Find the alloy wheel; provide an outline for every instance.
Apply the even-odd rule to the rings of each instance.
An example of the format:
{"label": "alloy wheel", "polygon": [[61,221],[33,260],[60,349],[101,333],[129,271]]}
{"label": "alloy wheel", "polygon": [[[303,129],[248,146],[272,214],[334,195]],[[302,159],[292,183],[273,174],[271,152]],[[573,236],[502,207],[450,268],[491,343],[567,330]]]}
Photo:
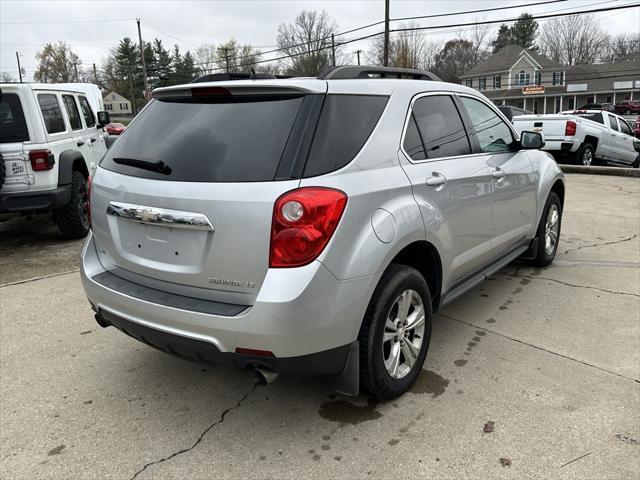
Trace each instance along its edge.
{"label": "alloy wheel", "polygon": [[411,371],[419,356],[424,338],[425,328],[425,309],[420,295],[414,290],[404,290],[396,299],[392,305],[386,319],[382,343],[384,364],[387,371],[392,378],[397,379],[403,378]]}

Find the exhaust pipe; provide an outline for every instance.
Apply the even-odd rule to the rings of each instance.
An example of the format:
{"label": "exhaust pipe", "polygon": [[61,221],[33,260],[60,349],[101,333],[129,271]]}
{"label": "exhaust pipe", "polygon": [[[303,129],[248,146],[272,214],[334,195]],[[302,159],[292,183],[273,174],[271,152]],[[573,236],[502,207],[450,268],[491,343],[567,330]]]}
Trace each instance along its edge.
{"label": "exhaust pipe", "polygon": [[95,319],[99,326],[103,328],[107,328],[107,327],[111,326],[111,323],[106,320],[101,314],[99,311],[94,315]]}
{"label": "exhaust pipe", "polygon": [[254,366],[253,369],[256,374],[259,383],[264,386],[271,383],[277,379],[278,373],[272,370],[270,370],[261,366]]}

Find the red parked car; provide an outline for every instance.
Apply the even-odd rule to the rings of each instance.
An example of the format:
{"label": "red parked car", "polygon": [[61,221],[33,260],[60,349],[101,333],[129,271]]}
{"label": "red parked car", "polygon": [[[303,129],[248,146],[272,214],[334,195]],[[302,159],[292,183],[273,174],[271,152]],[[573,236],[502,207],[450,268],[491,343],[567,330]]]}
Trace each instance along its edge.
{"label": "red parked car", "polygon": [[640,101],[625,101],[615,104],[615,113],[620,114],[631,114],[636,113],[640,114]]}
{"label": "red parked car", "polygon": [[120,135],[126,128],[125,124],[119,123],[110,123],[105,126],[106,132],[110,135]]}
{"label": "red parked car", "polygon": [[636,138],[640,138],[640,116],[636,119],[634,127],[634,133]]}

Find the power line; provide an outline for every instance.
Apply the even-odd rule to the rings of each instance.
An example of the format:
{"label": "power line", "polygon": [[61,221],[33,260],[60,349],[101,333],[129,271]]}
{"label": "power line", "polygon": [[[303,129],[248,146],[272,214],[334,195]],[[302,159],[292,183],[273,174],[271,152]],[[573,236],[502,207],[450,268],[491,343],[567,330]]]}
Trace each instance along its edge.
{"label": "power line", "polygon": [[68,20],[52,21],[48,20],[44,21],[18,22],[0,22],[0,25],[24,25],[47,24],[69,24],[92,23],[104,23],[123,22],[134,21],[135,19],[130,18],[128,19],[101,19],[79,20]]}

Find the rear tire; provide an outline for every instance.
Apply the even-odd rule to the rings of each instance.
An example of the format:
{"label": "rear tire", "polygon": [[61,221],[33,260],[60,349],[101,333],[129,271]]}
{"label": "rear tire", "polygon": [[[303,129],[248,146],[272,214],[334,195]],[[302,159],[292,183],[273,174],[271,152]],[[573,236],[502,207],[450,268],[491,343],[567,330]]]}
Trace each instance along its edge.
{"label": "rear tire", "polygon": [[382,276],[368,306],[359,335],[360,353],[360,378],[363,387],[375,397],[383,401],[395,398],[407,391],[415,381],[420,372],[428,351],[432,326],[431,296],[426,281],[416,269],[404,265],[392,264]]}
{"label": "rear tire", "polygon": [[62,234],[65,238],[72,239],[79,239],[85,237],[88,233],[90,229],[90,225],[88,205],[88,188],[87,179],[78,171],[72,172],[71,196],[69,202],[63,207],[54,211],[54,220]]}
{"label": "rear tire", "polygon": [[533,263],[540,268],[549,265],[554,259],[557,252],[560,237],[562,213],[562,206],[559,196],[554,192],[550,192],[540,222],[537,233],[537,251]]}
{"label": "rear tire", "polygon": [[588,166],[593,165],[595,159],[593,147],[589,144],[583,144],[578,151],[576,155],[576,160],[579,165]]}
{"label": "rear tire", "polygon": [[639,154],[636,159],[632,165],[632,168],[640,168],[640,154]]}

